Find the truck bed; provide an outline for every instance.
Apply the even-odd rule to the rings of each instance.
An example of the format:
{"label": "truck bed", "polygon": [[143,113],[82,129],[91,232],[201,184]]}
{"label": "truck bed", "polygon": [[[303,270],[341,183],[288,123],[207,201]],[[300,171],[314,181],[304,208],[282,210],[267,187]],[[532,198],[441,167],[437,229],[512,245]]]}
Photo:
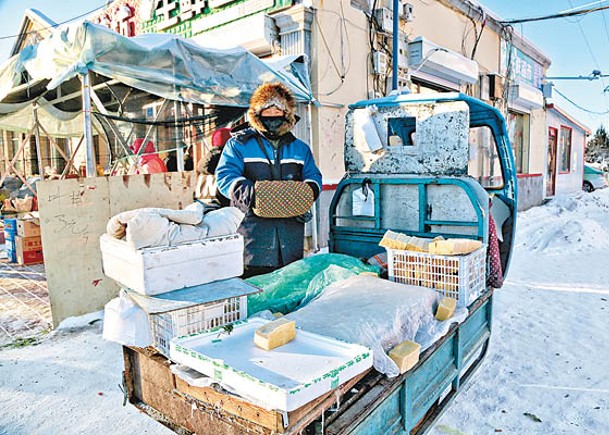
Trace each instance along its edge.
{"label": "truck bed", "polygon": [[345,383],[333,391],[292,412],[286,413],[266,410],[251,404],[236,396],[215,389],[190,386],[170,371],[170,361],[149,349],[124,347],[125,372],[124,377],[126,396],[132,404],[178,433],[240,434],[246,432],[257,434],[283,433],[290,434],[304,433],[343,434],[424,434],[444,410],[463,384],[479,366],[487,350],[490,337],[492,305],[492,290],[489,290],[470,307],[470,315],[461,325],[454,324],[446,335],[422,354],[419,363],[412,369],[403,375],[390,379],[372,369]]}

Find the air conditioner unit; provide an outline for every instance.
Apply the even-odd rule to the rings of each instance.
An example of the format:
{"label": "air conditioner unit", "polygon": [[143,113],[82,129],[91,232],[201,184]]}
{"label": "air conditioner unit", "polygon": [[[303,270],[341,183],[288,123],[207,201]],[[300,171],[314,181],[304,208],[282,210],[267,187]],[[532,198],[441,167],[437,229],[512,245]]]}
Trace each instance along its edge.
{"label": "air conditioner unit", "polygon": [[509,87],[509,91],[508,100],[511,106],[516,105],[530,110],[539,109],[544,106],[544,96],[541,90],[525,83],[519,83]]}
{"label": "air conditioner unit", "polygon": [[478,82],[479,68],[478,63],[465,57],[460,54],[437,45],[422,37],[418,37],[409,43],[408,48],[410,74],[415,74],[417,71],[441,78],[453,83],[460,84],[472,84]]}
{"label": "air conditioner unit", "polygon": [[[227,24],[212,30],[201,33],[191,38],[197,43],[204,46],[222,49],[238,46],[245,48],[258,56],[266,56],[273,52],[273,44],[279,39],[276,26],[274,19],[263,13],[259,13]],[[247,28],[247,33],[242,30]]]}
{"label": "air conditioner unit", "polygon": [[503,81],[501,76],[498,74],[491,73],[493,74],[487,74],[488,81],[489,85],[489,100],[493,100],[501,99],[503,94]]}

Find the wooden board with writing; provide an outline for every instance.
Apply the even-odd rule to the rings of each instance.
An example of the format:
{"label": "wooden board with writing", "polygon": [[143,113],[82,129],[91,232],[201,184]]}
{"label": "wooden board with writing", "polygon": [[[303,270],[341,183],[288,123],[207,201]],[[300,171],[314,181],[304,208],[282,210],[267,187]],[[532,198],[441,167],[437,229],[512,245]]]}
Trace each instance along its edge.
{"label": "wooden board with writing", "polygon": [[68,317],[81,315],[103,309],[104,305],[117,294],[119,286],[103,274],[99,237],[104,233],[108,220],[117,213],[142,207],[183,208],[192,202],[195,180],[194,172],[163,174],[137,175],[121,177],[103,177],[46,181],[38,184],[38,196],[41,224],[41,232],[53,321],[55,326]]}

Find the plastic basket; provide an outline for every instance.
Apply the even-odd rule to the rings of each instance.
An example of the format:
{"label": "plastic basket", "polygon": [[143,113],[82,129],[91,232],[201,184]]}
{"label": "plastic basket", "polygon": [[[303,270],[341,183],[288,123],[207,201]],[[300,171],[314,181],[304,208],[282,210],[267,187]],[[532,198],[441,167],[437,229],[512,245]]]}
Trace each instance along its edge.
{"label": "plastic basket", "polygon": [[434,289],[445,296],[457,299],[457,306],[466,307],[477,298],[484,291],[486,283],[486,244],[478,249],[467,255],[451,256],[432,255],[428,253],[393,249],[387,248],[388,257],[389,279],[400,283],[425,287]]}
{"label": "plastic basket", "polygon": [[247,296],[239,296],[209,303],[162,313],[149,314],[149,318],[155,347],[168,358],[170,353],[170,341],[173,337],[188,335],[232,323],[247,318]]}

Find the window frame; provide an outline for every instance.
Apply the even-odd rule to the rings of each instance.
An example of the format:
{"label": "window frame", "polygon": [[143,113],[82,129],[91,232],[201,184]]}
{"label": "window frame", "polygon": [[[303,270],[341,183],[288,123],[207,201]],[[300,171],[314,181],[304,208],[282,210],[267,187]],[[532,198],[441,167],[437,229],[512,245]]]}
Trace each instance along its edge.
{"label": "window frame", "polygon": [[[573,128],[566,125],[561,124],[559,129],[558,136],[559,143],[558,144],[558,153],[560,158],[558,160],[558,174],[571,174],[571,164],[573,137]],[[567,157],[567,170],[563,170],[562,160],[563,144],[563,131],[569,131],[569,141]]]}
{"label": "window frame", "polygon": [[[469,140],[469,132],[472,128],[476,128],[485,127],[489,129],[490,133],[495,149],[496,154],[498,159],[501,160],[501,156],[498,145],[497,140],[501,135],[497,135],[495,129],[490,124],[486,123],[480,123],[482,124],[469,125],[468,136],[468,142]],[[486,190],[497,190],[499,191],[505,189],[506,183],[506,177],[503,166],[499,161],[499,167],[501,174],[501,178],[502,184],[495,186],[486,186],[480,183],[482,187]],[[476,177],[472,177],[469,173],[469,160],[468,163],[468,175],[476,180]],[[484,178],[484,175],[481,176]]]}

